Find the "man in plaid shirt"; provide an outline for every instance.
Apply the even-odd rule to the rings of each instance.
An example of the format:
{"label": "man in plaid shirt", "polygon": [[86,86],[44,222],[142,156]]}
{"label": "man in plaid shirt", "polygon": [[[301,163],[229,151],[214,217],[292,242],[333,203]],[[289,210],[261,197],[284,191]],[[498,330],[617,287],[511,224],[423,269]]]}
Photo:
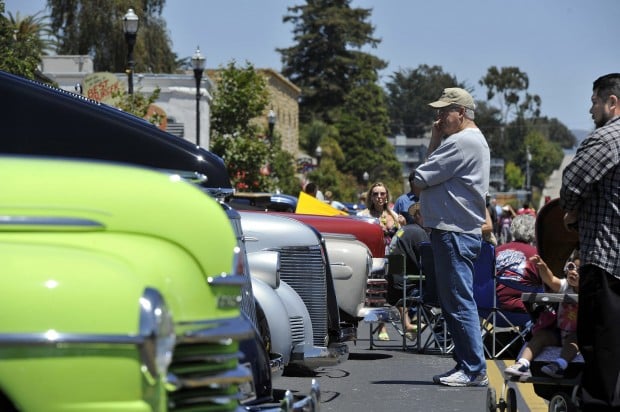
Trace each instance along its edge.
{"label": "man in plaid shirt", "polygon": [[585,361],[585,367],[582,379],[581,405],[583,411],[620,411],[620,323],[617,318],[620,314],[620,72],[599,77],[593,84],[592,105],[590,109],[596,128],[580,145],[572,162],[565,168],[560,193],[560,203],[565,212],[564,222],[567,227],[579,232],[581,262],[579,291],[578,342]]}

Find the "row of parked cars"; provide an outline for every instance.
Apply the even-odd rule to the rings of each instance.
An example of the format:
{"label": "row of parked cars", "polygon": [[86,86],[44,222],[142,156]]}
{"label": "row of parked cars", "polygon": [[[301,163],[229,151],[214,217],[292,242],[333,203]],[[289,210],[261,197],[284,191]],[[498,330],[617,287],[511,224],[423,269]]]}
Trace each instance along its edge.
{"label": "row of parked cars", "polygon": [[0,258],[3,262],[0,280],[5,297],[0,300],[0,411],[114,410],[119,411],[221,411],[242,409],[317,410],[321,391],[315,383],[306,395],[292,399],[289,393],[281,403],[273,397],[273,381],[286,371],[311,370],[345,361],[348,357],[348,342],[356,339],[357,325],[369,310],[363,306],[367,281],[372,273],[384,270],[382,230],[373,222],[352,217],[330,217],[243,210],[230,206],[233,191],[222,160],[208,151],[162,131],[143,120],[78,95],[0,71],[0,98],[5,109],[0,140],[0,177],[3,187],[0,203]]}

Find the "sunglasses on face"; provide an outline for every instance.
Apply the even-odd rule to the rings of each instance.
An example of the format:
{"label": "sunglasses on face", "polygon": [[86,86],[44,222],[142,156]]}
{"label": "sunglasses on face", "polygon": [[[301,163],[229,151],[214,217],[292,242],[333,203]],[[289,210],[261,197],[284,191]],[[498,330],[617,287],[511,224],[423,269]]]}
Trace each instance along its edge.
{"label": "sunglasses on face", "polygon": [[379,197],[377,196],[384,197],[387,195],[387,192],[381,191],[373,191],[372,194],[373,197]]}
{"label": "sunglasses on face", "polygon": [[460,111],[462,107],[458,106],[450,106],[437,110],[436,113],[437,117],[441,117],[453,111]]}

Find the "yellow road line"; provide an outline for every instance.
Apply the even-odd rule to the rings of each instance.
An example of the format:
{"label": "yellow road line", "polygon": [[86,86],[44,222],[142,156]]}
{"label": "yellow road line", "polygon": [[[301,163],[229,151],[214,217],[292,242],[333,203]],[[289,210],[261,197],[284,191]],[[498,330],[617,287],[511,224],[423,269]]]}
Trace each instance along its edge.
{"label": "yellow road line", "polygon": [[[533,412],[544,412],[548,411],[548,406],[545,400],[537,395],[534,391],[533,384],[529,383],[520,383],[510,382],[509,386],[513,387],[518,393],[518,399],[520,397],[525,401],[525,405],[519,404],[517,405],[517,409],[524,412],[528,411]],[[503,370],[505,366],[504,362],[500,360],[487,360],[487,372],[489,379],[489,385],[493,387],[496,391],[497,401],[505,395],[502,393],[504,382]]]}

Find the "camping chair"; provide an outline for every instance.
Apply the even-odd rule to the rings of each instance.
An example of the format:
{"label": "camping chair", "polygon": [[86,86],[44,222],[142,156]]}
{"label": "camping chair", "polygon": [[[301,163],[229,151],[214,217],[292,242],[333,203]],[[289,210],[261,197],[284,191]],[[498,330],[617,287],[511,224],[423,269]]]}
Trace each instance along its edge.
{"label": "camping chair", "polygon": [[[396,329],[402,339],[402,350],[408,350],[405,326],[405,315],[411,308],[415,308],[416,313],[420,301],[419,292],[421,285],[422,276],[419,274],[411,273],[417,264],[411,261],[411,258],[405,254],[395,253],[386,256],[388,265],[386,276],[389,288],[395,288],[395,283],[394,275],[402,277],[402,297],[396,302],[394,306],[403,308],[403,315],[396,320],[391,321],[392,326]],[[417,287],[419,293],[414,293]],[[413,289],[413,294],[408,291]],[[421,326],[418,321],[418,328]]]}
{"label": "camping chair", "polygon": [[[480,254],[474,263],[474,296],[481,321],[481,332],[483,340],[490,336],[491,342],[491,348],[484,346],[485,352],[489,358],[494,359],[500,356],[509,349],[516,342],[520,340],[524,343],[533,326],[530,314],[526,313],[509,311],[498,307],[496,290],[498,283],[495,265],[495,249],[493,245],[483,241]],[[510,332],[515,333],[507,343],[499,339],[501,332]]]}
{"label": "camping chair", "polygon": [[417,341],[418,349],[419,353],[436,352],[447,354],[453,351],[453,347],[447,331],[446,322],[442,315],[441,308],[437,292],[434,259],[432,248],[430,242],[424,242],[419,245],[420,259],[420,274],[422,281],[420,284],[420,297],[416,300],[417,322],[418,329],[417,334]]}

